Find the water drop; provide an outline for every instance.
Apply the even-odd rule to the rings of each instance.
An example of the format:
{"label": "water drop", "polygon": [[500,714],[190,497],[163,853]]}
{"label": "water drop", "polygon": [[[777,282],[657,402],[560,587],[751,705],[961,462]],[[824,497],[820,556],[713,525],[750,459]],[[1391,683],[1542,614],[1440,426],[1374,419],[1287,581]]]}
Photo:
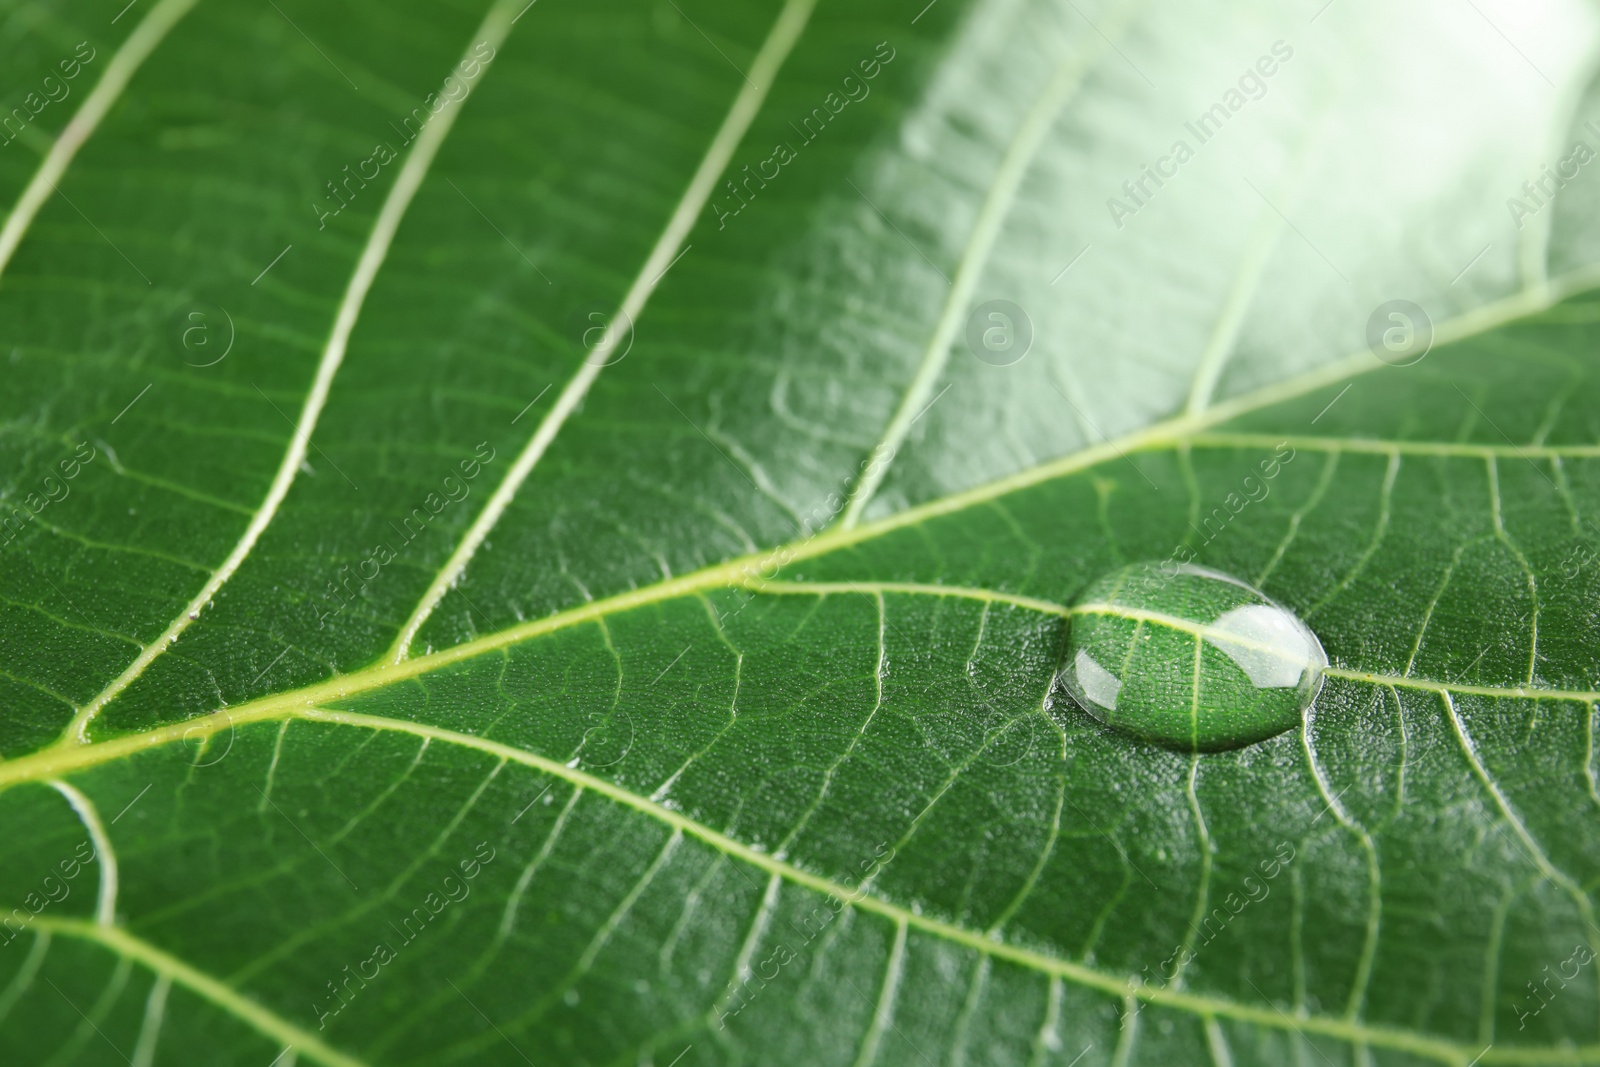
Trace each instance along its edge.
{"label": "water drop", "polygon": [[1319,692],[1327,657],[1318,639],[1295,614],[1239,579],[1199,566],[1134,564],[1091,584],[1075,606],[1065,659],[1058,677],[1077,703],[1107,725],[1161,745],[1185,751],[1223,751],[1261,741],[1296,726]]}

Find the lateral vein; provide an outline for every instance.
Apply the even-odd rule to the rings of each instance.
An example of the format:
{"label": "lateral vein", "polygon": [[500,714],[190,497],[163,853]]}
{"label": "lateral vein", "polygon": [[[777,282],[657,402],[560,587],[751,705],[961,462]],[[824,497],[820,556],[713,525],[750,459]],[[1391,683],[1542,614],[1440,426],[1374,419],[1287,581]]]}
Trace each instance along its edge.
{"label": "lateral vein", "polygon": [[[311,388],[305,400],[290,443],[263,502],[228,557],[159,637],[145,646],[131,664],[98,695],[77,711],[67,732],[80,743],[88,743],[88,727],[98,712],[130,685],[195,620],[244,561],[276,513],[296,477],[360,313],[405,214],[460,111],[461,106],[444,109],[418,134],[383,204],[340,304]],[[515,3],[497,0],[474,35],[471,48],[483,42],[498,48],[509,32]]]}
{"label": "lateral vein", "polygon": [[[748,586],[777,561],[794,561],[813,558],[902,530],[1088,468],[1129,451],[1179,447],[1213,425],[1385,366],[1368,353],[1364,351],[1296,378],[1217,404],[1198,416],[1179,416],[1125,436],[851,529],[832,528],[806,540],[736,558],[695,571],[574,607],[436,652],[397,663],[384,662],[299,689],[254,700],[218,716],[272,708],[302,707],[406,679],[550,632],[626,610],[709,589]],[[1435,334],[1455,340],[1546,309],[1556,301],[1600,282],[1600,270],[1572,274],[1532,291],[1525,291],[1440,326]],[[1600,693],[1478,687],[1328,668],[1329,674],[1358,680],[1479,695],[1574,700],[1600,699]],[[48,749],[0,765],[0,785],[37,776],[26,768],[53,764],[61,749],[79,743],[70,735]],[[127,737],[95,744],[98,750],[127,751]],[[951,587],[933,586],[945,595],[961,595]],[[991,591],[984,591],[987,599],[1005,599]],[[785,591],[775,583],[772,592]]]}
{"label": "lateral vein", "polygon": [[[873,455],[886,457],[883,462],[872,464],[852,492],[838,523],[843,530],[855,526],[885,477],[890,463],[916,420],[921,416],[947,360],[961,321],[1002,226],[1011,209],[1022,180],[1056,116],[1076,92],[1093,64],[1111,42],[1102,36],[1073,48],[1063,59],[1021,123],[1004,153],[969,237],[940,316],[917,371]],[[1124,3],[1116,14],[1113,32],[1118,32],[1131,15],[1132,3]]]}
{"label": "lateral vein", "polygon": [[0,275],[4,271],[35,217],[58,183],[79,150],[96,129],[136,72],[176,23],[194,7],[198,0],[161,0],[143,18],[115,52],[99,80],[57,137],[0,229]]}
{"label": "lateral vein", "polygon": [[[1203,1017],[1223,1017],[1277,1030],[1295,1029],[1351,1043],[1408,1051],[1445,1064],[1464,1065],[1476,1050],[1447,1039],[1324,1015],[1286,1015],[1270,1005],[1259,1007],[1214,996],[1143,984],[983,934],[851,888],[760,851],[603,778],[500,742],[421,723],[360,713],[304,708],[288,713],[304,721],[410,734],[476,750],[557,777],[654,819],[730,857],[803,888],[847,902],[849,906],[978,953],[1112,996],[1125,996]],[[103,927],[81,921],[36,919],[43,929],[97,941],[163,974],[329,1067],[361,1067],[359,1062],[323,1044],[312,1035],[264,1009],[232,988],[117,927]],[[1556,1048],[1510,1048],[1485,1055],[1481,1063],[1600,1063],[1600,1046]],[[205,727],[191,724],[189,737]]]}
{"label": "lateral vein", "polygon": [[563,426],[582,401],[624,335],[628,334],[669,266],[681,255],[680,249],[711,194],[714,185],[763,104],[770,87],[808,21],[816,0],[787,0],[751,68],[751,77],[740,91],[664,229],[597,345],[585,354],[582,365],[566,385],[507,474],[427,590],[400,631],[387,657],[396,663],[406,659],[415,636],[448,591],[454,586],[483,542]]}
{"label": "lateral vein", "polygon": [[308,1031],[292,1023],[226,984],[119,927],[93,924],[78,920],[38,917],[34,924],[47,931],[98,943],[116,954],[140,964],[160,976],[178,984],[248,1024],[261,1033],[293,1048],[324,1067],[368,1067],[362,1061],[336,1050]]}
{"label": "lateral vein", "polygon": [[90,836],[98,864],[98,889],[95,921],[102,926],[114,925],[118,885],[118,864],[105,827],[93,802],[77,788],[62,780],[52,780],[49,784],[65,798],[83,823]]}

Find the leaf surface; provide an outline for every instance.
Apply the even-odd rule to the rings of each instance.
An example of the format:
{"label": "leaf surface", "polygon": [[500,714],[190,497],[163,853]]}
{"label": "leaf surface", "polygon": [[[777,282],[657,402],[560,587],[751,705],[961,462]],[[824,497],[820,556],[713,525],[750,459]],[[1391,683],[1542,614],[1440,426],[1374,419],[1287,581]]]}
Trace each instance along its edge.
{"label": "leaf surface", "polygon": [[[5,544],[0,551],[0,904],[0,1050],[14,1063],[1203,1063],[1580,1063],[1600,1061],[1595,734],[1600,301],[1590,294],[1583,190],[1518,220],[1502,201],[1584,133],[1570,115],[1596,36],[1588,9],[1554,3],[1508,38],[1449,9],[1021,3],[698,5],[250,5],[164,0],[115,16],[82,4],[0,11],[28,128],[0,151],[0,298]],[[1184,755],[1107,731],[1053,685],[1079,594],[1121,566],[1182,556],[1250,582],[1307,620],[1333,665],[1301,727],[1236,752]],[[1432,314],[1437,347],[1403,368],[1363,351],[1372,308],[1403,296]],[[1010,366],[977,357],[968,328],[989,299],[1021,306],[1033,344]],[[1195,150],[1166,183],[1123,192],[1182,138]],[[1186,127],[1221,99],[1230,117],[1204,141]],[[35,113],[26,95],[48,76],[69,91]]]}

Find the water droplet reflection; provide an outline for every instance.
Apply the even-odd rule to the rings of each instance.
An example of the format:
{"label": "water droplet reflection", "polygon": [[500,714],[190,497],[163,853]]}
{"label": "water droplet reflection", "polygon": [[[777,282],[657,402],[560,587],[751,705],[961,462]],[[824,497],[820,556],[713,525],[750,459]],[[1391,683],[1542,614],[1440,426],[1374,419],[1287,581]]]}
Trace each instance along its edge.
{"label": "water droplet reflection", "polygon": [[1119,570],[1092,584],[1076,604],[1060,681],[1080,706],[1105,724],[1153,742],[1186,751],[1222,751],[1258,742],[1296,726],[1318,693],[1327,659],[1318,639],[1295,614],[1239,579],[1201,567],[1141,564]]}

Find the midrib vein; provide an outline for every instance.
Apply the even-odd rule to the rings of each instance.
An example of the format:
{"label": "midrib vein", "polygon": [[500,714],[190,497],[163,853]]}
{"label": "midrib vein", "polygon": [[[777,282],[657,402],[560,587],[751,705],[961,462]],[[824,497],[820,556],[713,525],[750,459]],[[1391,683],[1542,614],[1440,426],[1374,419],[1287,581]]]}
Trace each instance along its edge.
{"label": "midrib vein", "polygon": [[[814,592],[799,583],[761,583],[751,578],[781,553],[790,560],[813,557],[884,535],[1114,458],[1122,451],[1177,446],[1209,426],[1382,366],[1368,354],[1362,353],[1303,376],[1211,408],[1200,416],[1182,416],[1045,465],[848,530],[833,530],[785,549],[756,553],[680,577],[555,614],[447,650],[395,664],[383,663],[345,676],[206,716],[104,741],[78,744],[66,739],[44,750],[0,764],[0,788],[70,773],[166,744],[178,743],[231,726],[293,717],[402,731],[480,748],[589,786],[626,805],[683,828],[686,833],[799,884],[827,892],[844,889],[749,848],[612,785],[520,750],[424,725],[350,713],[317,711],[312,705],[391,684],[525,640],[611,614],[716,587],[747,586],[773,592]],[[363,1067],[293,1027],[211,978],[114,927],[61,923],[50,928],[96,940],[155,969],[331,1067]],[[1124,980],[911,913],[878,898],[863,898],[855,905],[994,956],[1119,996],[1130,992]],[[1295,1016],[1293,1026],[1347,1041],[1410,1050],[1448,1064],[1465,1065],[1477,1051],[1420,1035],[1331,1018]],[[1589,283],[1575,276],[1485,307],[1440,329],[1455,340],[1542,309]],[[1132,995],[1202,1016],[1220,1016],[1280,1029],[1289,1024],[1279,1012],[1191,994],[1139,986]],[[1364,682],[1477,695],[1595,701],[1597,693],[1475,687],[1329,668],[1328,674]],[[982,590],[903,583],[880,583],[882,591],[974,597],[1056,614],[1070,614],[1070,609],[1045,601]],[[1480,1063],[1600,1063],[1600,1047],[1544,1049],[1491,1049]]]}
{"label": "midrib vein", "polygon": [[[384,201],[338,309],[311,388],[305,400],[289,446],[262,503],[228,557],[158,638],[143,647],[133,662],[96,697],[77,711],[68,729],[68,737],[87,744],[87,727],[100,710],[131,684],[195,620],[244,561],[276,513],[296,477],[360,313],[405,214],[443,142],[469,100],[465,99],[439,113],[418,135]],[[481,41],[497,50],[507,36],[518,6],[513,0],[497,0],[469,42],[466,59]]]}
{"label": "midrib vein", "polygon": [[[316,711],[312,703],[389,684],[523,640],[612,613],[708,588],[746,584],[752,568],[776,554],[766,551],[549,617],[403,664],[384,665],[205,717],[103,742],[53,748],[0,765],[0,787],[65,773],[232,725],[287,717],[402,732],[484,750],[582,785],[672,826],[728,854],[810,889],[850,900],[849,889],[788,865],[604,781],[509,746],[428,726],[351,713]],[[1176,445],[1207,426],[1378,367],[1378,362],[1363,354],[1212,409],[1200,417],[1175,418],[1127,437],[850,531],[833,531],[791,548],[789,558],[807,558],[873,538],[1114,458],[1118,450]],[[117,927],[41,917],[40,928],[98,943],[175,981],[270,1036],[331,1067],[364,1066],[210,976]],[[1148,987],[1135,987],[1134,997],[1205,1017],[1225,1017],[1274,1029],[1295,1028],[1349,1042],[1409,1051],[1446,1063],[1465,1065],[1478,1050],[1418,1034],[1321,1016],[1287,1018],[1274,1009]],[[1125,980],[921,916],[875,897],[861,897],[854,906],[982,953],[1119,997],[1130,992]],[[1544,307],[1579,287],[1576,278],[1512,296],[1440,329],[1463,337]],[[1594,701],[1596,693],[1473,687],[1329,668],[1329,673],[1353,680],[1496,697],[1521,696]],[[1490,1049],[1479,1063],[1600,1063],[1600,1046]],[[967,596],[1058,614],[1070,612],[1059,604],[989,591],[880,582],[881,591]],[[767,583],[766,592],[813,592],[796,584]],[[1237,444],[1269,443],[1264,436],[1230,435]],[[161,8],[187,8],[188,3],[168,0]],[[1348,448],[1363,444],[1322,439]]]}
{"label": "midrib vein", "polygon": [[161,0],[141,20],[112,56],[98,81],[57,137],[0,229],[0,276],[5,269],[38,212],[55,188],[80,148],[96,129],[139,68],[177,22],[195,6],[197,0]]}
{"label": "midrib vein", "polygon": [[[808,540],[748,556],[588,605],[619,610],[689,592],[727,584],[778,556],[804,559],[880,536],[1080,470],[1129,451],[1174,445],[1226,420],[1386,366],[1364,350],[1295,378],[1271,385],[1195,414],[1180,415],[1061,458],[901,512],[869,524],[836,527]],[[232,555],[159,639],[144,647],[133,663],[73,718],[62,742],[86,744],[88,723],[181,633],[243,560],[285,494],[299,464],[286,456],[268,498]],[[1440,324],[1435,331],[1435,345],[1447,344],[1545,310],[1560,300],[1600,283],[1600,266],[1543,283]],[[415,188],[460,109],[449,109],[419,137],[384,205],[367,252],[371,253],[392,207],[394,218],[381,244],[384,251]],[[582,621],[575,612],[563,612],[409,662],[429,666],[494,648],[553,629],[560,620]],[[787,17],[797,19],[790,32],[797,38],[814,0],[790,0],[766,45],[772,46]],[[309,395],[301,418],[315,421],[336,365],[328,365],[326,352],[318,377],[323,392]],[[500,2],[488,15],[482,31],[497,30],[502,41],[509,26],[505,15],[511,5]],[[156,11],[166,11],[173,22],[194,0],[166,0],[145,19],[155,27]],[[488,516],[493,500],[467,537],[480,541],[499,514]],[[445,569],[459,575],[471,553],[466,539]],[[408,627],[413,635],[430,610],[420,604]],[[305,453],[310,426],[304,435],[297,430],[291,452]],[[441,574],[432,597],[434,605],[452,583]],[[513,493],[502,485],[496,494],[501,512]],[[359,307],[339,311],[352,328]],[[404,182],[411,186],[403,204],[395,200]],[[344,677],[350,680],[379,669],[375,667]],[[426,160],[417,162],[425,144],[430,145]],[[374,254],[373,275],[384,256]]]}
{"label": "midrib vein", "polygon": [[[1293,380],[1279,383],[1210,408],[1198,415],[1183,415],[1028,470],[849,529],[835,527],[812,538],[738,557],[700,570],[567,609],[441,651],[392,663],[385,661],[314,685],[242,704],[232,713],[259,708],[304,706],[377,688],[548,633],[621,612],[710,589],[760,585],[757,575],[778,560],[801,561],[859,544],[1135,452],[1177,447],[1198,439],[1208,427],[1385,366],[1369,353],[1362,352]],[[1541,310],[1600,279],[1600,270],[1572,275],[1533,292],[1523,292],[1440,326],[1437,333],[1458,340]],[[1448,691],[1465,694],[1583,700],[1596,699],[1598,694],[1572,691],[1498,689],[1449,684]],[[1328,668],[1330,674],[1358,680],[1438,690],[1444,683]],[[15,779],[17,768],[64,746],[83,743],[75,731],[56,746],[0,764],[0,786]],[[1036,610],[1067,611],[1061,606],[1030,598],[1008,598]],[[953,586],[917,586],[951,595]],[[1230,435],[1239,442],[1259,440],[1250,435]],[[1263,434],[1261,443],[1284,440]],[[1004,595],[984,591],[992,599],[1008,599]],[[769,583],[775,592],[784,583]],[[121,739],[92,745],[118,744]]]}
{"label": "midrib vein", "polygon": [[[886,476],[895,455],[915,421],[919,419],[945,366],[958,329],[1003,223],[1015,201],[1018,188],[1053,121],[1083,81],[1093,63],[1111,42],[1098,33],[1085,36],[1063,59],[1017,129],[998,166],[965,247],[940,316],[918,368],[882,438],[870,455],[884,457],[881,463],[872,464],[851,493],[837,525],[844,530],[854,527]],[[1124,0],[1112,17],[1111,34],[1119,34],[1131,15],[1134,0]]]}
{"label": "midrib vein", "polygon": [[[1145,985],[937,919],[820,876],[764,853],[602,778],[500,742],[419,723],[360,713],[301,708],[275,713],[308,722],[402,733],[480,751],[561,779],[652,818],[730,857],[814,892],[847,902],[853,907],[979,953],[1116,997],[1128,996],[1202,1017],[1223,1017],[1279,1030],[1297,1029],[1352,1043],[1403,1050],[1448,1064],[1465,1064],[1478,1050],[1447,1040],[1338,1017],[1297,1015],[1292,1018],[1272,1007],[1256,1007],[1219,997]],[[312,1035],[264,1009],[233,989],[118,927],[99,926],[80,921],[38,919],[39,924],[53,931],[97,941],[167,976],[322,1062],[343,1067],[359,1067],[357,1062],[323,1044]],[[1568,1047],[1500,1049],[1478,1063],[1600,1063],[1600,1046]],[[229,722],[221,715],[187,723],[187,739],[208,736],[225,726],[268,719],[266,714],[247,715],[242,708]],[[168,740],[183,741],[186,732],[178,729]]]}
{"label": "midrib vein", "polygon": [[[1282,382],[1275,383],[1192,414],[1184,413],[1068,455],[854,528],[836,526],[809,541],[790,546],[796,559],[818,554],[805,549],[825,542],[824,551],[847,546],[978,504],[1137,451],[1187,444],[1203,431],[1227,421],[1387,367],[1364,349]],[[1571,296],[1600,285],[1600,265],[1575,272],[1534,288],[1526,289],[1439,324],[1435,331],[1435,347],[1463,340],[1538,313]],[[764,553],[763,559],[785,550]]]}
{"label": "midrib vein", "polygon": [[629,333],[667,269],[672,265],[723,171],[758,113],[773,82],[808,21],[816,0],[786,0],[740,91],[646,261],[632,283],[610,325],[536,427],[534,434],[402,627],[387,657],[397,663],[407,658],[413,639],[441,600],[458,579],[566,421],[581,402],[610,358],[623,333]]}
{"label": "midrib vein", "polygon": [[[1072,608],[1041,599],[978,588],[902,582],[857,582],[825,583],[764,581],[752,577],[753,557],[594,602],[458,646],[396,664],[384,662],[353,673],[202,716],[86,744],[64,740],[36,752],[0,762],[0,790],[15,784],[51,778],[224,727],[278,719],[423,675],[541,635],[600,620],[609,615],[714,588],[743,588],[772,595],[859,595],[863,592],[952,597],[1014,606],[1060,617],[1086,613],[1109,613],[1105,606],[1093,605]],[[1549,699],[1589,703],[1600,701],[1600,692],[1516,687],[1505,688],[1441,682],[1419,677],[1372,673],[1329,666],[1325,675],[1370,684],[1444,693],[1511,699]],[[1203,634],[1205,630],[1188,620],[1159,613],[1117,608],[1114,613]],[[1228,640],[1237,643],[1243,639],[1230,633]]]}

